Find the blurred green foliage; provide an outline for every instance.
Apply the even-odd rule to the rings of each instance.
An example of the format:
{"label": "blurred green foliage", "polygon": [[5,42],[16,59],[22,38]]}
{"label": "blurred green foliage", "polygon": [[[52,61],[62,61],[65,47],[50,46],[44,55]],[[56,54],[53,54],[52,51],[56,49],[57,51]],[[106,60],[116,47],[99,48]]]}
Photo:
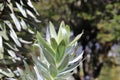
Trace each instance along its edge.
{"label": "blurred green foliage", "polygon": [[[120,5],[119,0],[114,0],[112,1],[108,0],[104,1],[106,0],[99,1],[99,0],[94,1],[90,0],[61,0],[63,1],[57,0],[41,0],[38,2],[34,3],[34,5],[40,14],[40,19],[43,19],[43,24],[45,19],[46,21],[50,20],[54,22],[55,23],[57,22],[55,21],[65,20],[65,22],[71,25],[71,23],[77,27],[84,27],[84,25],[82,23],[83,20],[85,20],[89,22],[91,24],[86,27],[90,27],[89,26],[95,27],[99,30],[98,34],[96,38],[97,38],[99,42],[103,43],[112,41],[117,40],[119,41],[120,39],[119,34],[120,36],[119,18],[120,20]],[[74,26],[70,26],[73,28],[74,28]],[[75,32],[77,32],[76,30]]]}

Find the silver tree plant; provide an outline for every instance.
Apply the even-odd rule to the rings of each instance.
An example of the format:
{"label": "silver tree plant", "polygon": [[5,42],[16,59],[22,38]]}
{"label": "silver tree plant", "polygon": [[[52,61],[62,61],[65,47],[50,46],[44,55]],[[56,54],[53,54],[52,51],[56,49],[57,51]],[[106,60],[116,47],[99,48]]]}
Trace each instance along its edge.
{"label": "silver tree plant", "polygon": [[72,71],[77,67],[79,66],[82,59],[83,51],[81,54],[77,54],[76,52],[79,46],[77,41],[78,41],[82,34],[82,33],[77,36],[71,41],[70,38],[70,30],[69,26],[64,24],[64,22],[61,22],[60,27],[58,33],[56,31],[53,24],[50,21],[49,26],[49,27],[46,32],[46,38],[43,38],[41,34],[38,31],[36,37],[36,41],[34,45],[34,47],[38,47],[40,52],[40,56],[36,57],[33,55],[32,54],[34,63],[33,69],[30,69],[29,65],[24,61],[25,66],[26,70],[26,72],[23,72],[19,67],[18,69],[21,75],[22,80],[67,80],[68,77],[72,75]]}
{"label": "silver tree plant", "polygon": [[[22,60],[21,61],[23,55],[18,53],[22,52],[23,51],[21,50],[26,48],[22,45],[25,45],[32,44],[33,40],[33,36],[34,32],[33,33],[33,28],[35,28],[35,24],[38,22],[39,22],[36,17],[38,14],[32,4],[30,0],[0,0],[0,79],[4,78],[4,80],[9,77],[9,78],[14,77],[15,77],[14,71],[13,67],[16,68],[17,63],[21,62]],[[25,38],[29,36],[32,36],[28,38]]]}

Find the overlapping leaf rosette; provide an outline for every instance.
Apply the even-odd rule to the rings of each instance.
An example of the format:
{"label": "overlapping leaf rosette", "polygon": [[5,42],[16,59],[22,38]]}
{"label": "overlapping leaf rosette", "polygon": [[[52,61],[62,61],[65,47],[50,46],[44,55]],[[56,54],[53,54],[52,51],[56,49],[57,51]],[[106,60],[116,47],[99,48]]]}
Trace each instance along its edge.
{"label": "overlapping leaf rosette", "polygon": [[50,21],[49,27],[46,32],[46,39],[42,37],[42,35],[38,32],[36,36],[37,40],[35,44],[34,43],[34,48],[36,45],[39,49],[40,51],[40,55],[39,57],[35,57],[33,54],[34,65],[34,69],[32,70],[31,70],[26,62],[25,61],[26,73],[28,74],[23,73],[23,72],[21,69],[20,72],[22,76],[22,80],[33,80],[31,79],[38,80],[66,80],[71,74],[72,76],[72,71],[77,67],[79,66],[82,59],[83,52],[78,54],[76,52],[79,46],[78,47],[78,42],[77,42],[80,37],[81,37],[82,33],[78,35],[78,36],[73,39],[75,40],[70,41],[70,30],[69,26],[64,24],[64,22],[62,22],[59,29],[58,34],[57,34],[55,29],[52,23]]}

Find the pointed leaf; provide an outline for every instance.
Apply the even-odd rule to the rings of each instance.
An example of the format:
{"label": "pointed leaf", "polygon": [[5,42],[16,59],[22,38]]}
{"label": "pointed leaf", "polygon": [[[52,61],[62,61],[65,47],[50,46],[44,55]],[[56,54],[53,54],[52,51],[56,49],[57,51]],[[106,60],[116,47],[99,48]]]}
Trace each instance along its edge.
{"label": "pointed leaf", "polygon": [[42,37],[40,33],[38,31],[36,37],[41,45],[48,50],[51,55],[54,55],[55,54],[53,50],[51,48]]}
{"label": "pointed leaf", "polygon": [[22,46],[16,35],[15,33],[14,35],[14,32],[10,30],[10,36],[19,48],[20,47]]}
{"label": "pointed leaf", "polygon": [[16,5],[24,17],[27,17],[27,15],[22,5],[21,5],[16,2]]}
{"label": "pointed leaf", "polygon": [[55,65],[51,64],[50,65],[50,70],[49,68],[50,73],[54,79],[55,76],[56,78],[57,72],[57,70]]}
{"label": "pointed leaf", "polygon": [[34,14],[29,10],[26,10],[29,16],[30,16],[35,19],[36,18]]}
{"label": "pointed leaf", "polygon": [[57,35],[53,24],[50,22],[49,21],[50,33],[51,37],[56,39]]}
{"label": "pointed leaf", "polygon": [[69,59],[69,54],[67,54],[64,58],[60,64],[58,68],[59,71],[63,71],[68,65]]}
{"label": "pointed leaf", "polygon": [[82,53],[71,61],[70,60],[69,64],[72,64],[82,59],[83,53],[85,52],[82,52]]}
{"label": "pointed leaf", "polygon": [[27,26],[24,20],[22,18],[20,22],[22,29],[26,30],[27,28]]}
{"label": "pointed leaf", "polygon": [[68,45],[71,46],[72,45],[79,40],[83,33],[83,32],[80,34],[76,36],[78,37],[74,37],[76,38]]}
{"label": "pointed leaf", "polygon": [[37,80],[44,80],[40,73],[39,72],[36,66],[34,66],[34,69],[37,76]]}
{"label": "pointed leaf", "polygon": [[66,44],[68,44],[70,39],[70,28],[67,24],[65,28],[67,32],[66,38],[67,36],[66,40]]}
{"label": "pointed leaf", "polygon": [[65,48],[65,46],[66,48],[65,43],[63,39],[59,45],[58,44],[56,55],[56,62],[59,63],[62,59],[64,56]]}
{"label": "pointed leaf", "polygon": [[37,65],[42,69],[45,71],[47,71],[48,68],[46,64],[41,62],[41,61],[37,59],[33,54],[32,57],[32,58],[36,65]]}
{"label": "pointed leaf", "polygon": [[48,29],[48,28],[47,26],[46,35],[46,39],[49,44],[50,44],[50,33]]}
{"label": "pointed leaf", "polygon": [[63,39],[65,42],[65,44],[68,44],[70,35],[69,28],[67,25],[66,27],[64,22],[61,22],[61,23],[58,34],[58,43],[60,43]]}
{"label": "pointed leaf", "polygon": [[27,3],[34,11],[38,16],[39,14],[36,10],[32,4],[33,3],[29,0],[27,2]]}
{"label": "pointed leaf", "polygon": [[37,66],[38,71],[40,72],[43,77],[44,78],[48,80],[51,80],[51,77],[48,71],[45,71],[37,65],[34,66]]}
{"label": "pointed leaf", "polygon": [[43,49],[43,53],[46,59],[49,63],[50,64],[54,64],[55,66],[55,62],[54,57],[49,53],[51,52],[49,52],[45,49]]}
{"label": "pointed leaf", "polygon": [[30,78],[34,79],[33,72],[32,74],[31,70],[29,66],[26,62],[26,61],[23,60],[25,67],[27,73],[29,77]]}
{"label": "pointed leaf", "polygon": [[5,42],[6,45],[11,49],[15,51],[19,51],[17,47],[15,46],[17,45],[11,46],[9,43]]}
{"label": "pointed leaf", "polygon": [[50,38],[52,39],[49,41],[51,41],[51,45],[54,50],[55,52],[58,45],[55,39],[54,38]]}
{"label": "pointed leaf", "polygon": [[60,27],[58,33],[58,37],[57,40],[59,44],[63,39],[63,34],[65,30],[63,30],[65,26],[64,22],[62,21],[60,25]]}
{"label": "pointed leaf", "polygon": [[21,38],[19,38],[19,41],[22,43],[27,44],[31,44],[33,42],[24,40]]}
{"label": "pointed leaf", "polygon": [[18,31],[21,31],[21,26],[19,22],[19,21],[15,15],[16,14],[11,13],[10,15]]}
{"label": "pointed leaf", "polygon": [[31,73],[31,71],[28,64],[27,65],[26,61],[23,60],[25,67],[25,68],[27,72],[27,73]]}
{"label": "pointed leaf", "polygon": [[5,30],[4,31],[0,31],[0,36],[2,36],[5,40],[9,40],[9,39],[6,33],[7,33]]}

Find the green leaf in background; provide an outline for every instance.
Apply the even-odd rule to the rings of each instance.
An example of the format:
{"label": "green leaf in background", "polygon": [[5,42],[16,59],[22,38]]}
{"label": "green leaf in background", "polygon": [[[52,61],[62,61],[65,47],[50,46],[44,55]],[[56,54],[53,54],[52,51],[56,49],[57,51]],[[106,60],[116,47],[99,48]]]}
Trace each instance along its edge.
{"label": "green leaf in background", "polygon": [[64,57],[65,49],[66,46],[64,40],[62,40],[58,46],[57,48],[56,57],[56,62],[59,63],[62,59]]}

